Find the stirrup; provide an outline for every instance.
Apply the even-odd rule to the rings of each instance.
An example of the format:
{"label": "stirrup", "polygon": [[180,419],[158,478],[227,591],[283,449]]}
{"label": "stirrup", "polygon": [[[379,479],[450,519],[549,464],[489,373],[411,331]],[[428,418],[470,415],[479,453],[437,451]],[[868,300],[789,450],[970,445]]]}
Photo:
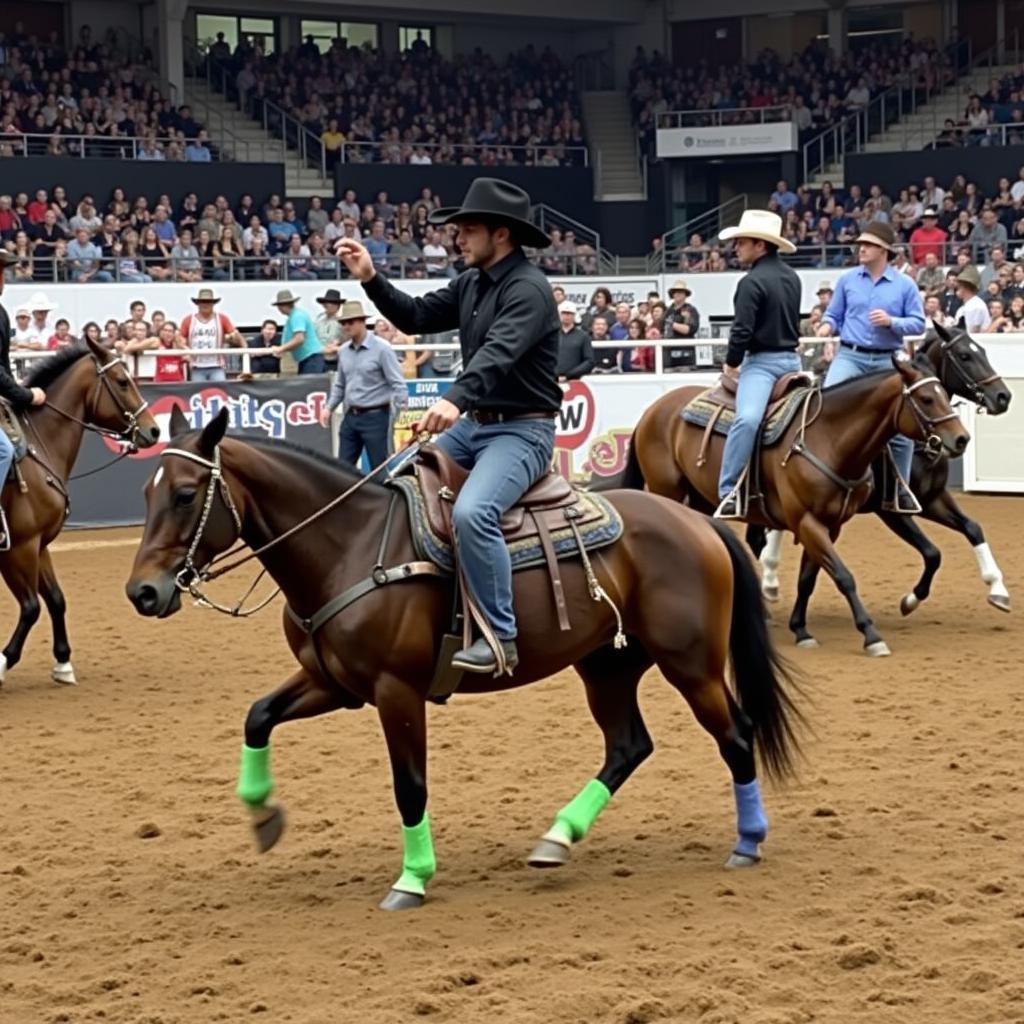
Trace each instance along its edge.
{"label": "stirrup", "polygon": [[739,487],[737,486],[722,499],[713,515],[713,518],[727,520],[734,520],[743,518],[744,512],[742,505],[742,499]]}
{"label": "stirrup", "polygon": [[893,499],[886,499],[881,502],[881,511],[903,515],[921,515],[922,509],[915,495],[909,489],[898,486],[896,494]]}
{"label": "stirrup", "polygon": [[9,527],[5,510],[0,505],[0,553],[9,551],[11,548],[11,540]]}

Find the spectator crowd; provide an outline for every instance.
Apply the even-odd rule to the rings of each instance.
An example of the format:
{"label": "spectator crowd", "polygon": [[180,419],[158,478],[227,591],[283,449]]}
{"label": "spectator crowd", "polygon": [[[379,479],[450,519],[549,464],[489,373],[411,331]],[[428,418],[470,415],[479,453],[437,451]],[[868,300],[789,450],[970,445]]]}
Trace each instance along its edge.
{"label": "spectator crowd", "polygon": [[243,39],[233,53],[222,40],[210,50],[214,83],[257,119],[263,120],[269,104],[287,114],[321,144],[328,167],[343,161],[409,164],[464,164],[491,167],[521,164],[557,167],[585,162],[581,106],[570,68],[547,46],[539,54],[532,45],[500,62],[478,49],[449,61],[419,38],[402,54],[388,54],[366,47],[350,47],[344,38],[335,39],[323,54],[310,36],[300,45],[284,52],[266,54],[249,39]]}
{"label": "spectator crowd", "polygon": [[65,49],[55,31],[45,41],[26,32],[19,21],[11,29],[0,30],[0,157],[43,156],[114,157],[148,160],[208,162],[215,156],[206,132],[187,105],[175,106],[159,89],[157,78],[144,61],[135,63],[119,50],[113,28],[103,42],[95,41],[90,26],[81,25],[75,45]]}

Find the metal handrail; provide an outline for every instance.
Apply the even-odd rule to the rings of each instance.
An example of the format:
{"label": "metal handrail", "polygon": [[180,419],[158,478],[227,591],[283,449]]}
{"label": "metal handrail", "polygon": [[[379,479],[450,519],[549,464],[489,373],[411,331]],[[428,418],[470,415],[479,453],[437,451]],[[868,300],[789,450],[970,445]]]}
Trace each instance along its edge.
{"label": "metal handrail", "polygon": [[[928,90],[922,102],[918,103],[918,90],[913,82],[893,85],[874,98],[862,109],[849,114],[838,123],[825,129],[802,145],[803,181],[807,182],[830,163],[841,164],[847,153],[860,152],[873,135],[885,132],[891,123],[902,123],[904,149],[908,142],[908,125],[903,120],[904,116],[915,114],[920,107],[954,89],[958,99],[965,80],[985,61],[991,66],[996,47],[991,47],[975,56],[969,40],[953,44],[944,52],[954,55],[954,70],[958,72],[955,82],[949,86],[939,85],[934,92]],[[968,55],[967,61],[961,72],[956,55],[966,47]],[[933,123],[936,116],[935,107],[932,106]],[[909,94],[905,105],[904,92]]]}
{"label": "metal handrail", "polygon": [[596,255],[600,273],[615,275],[618,271],[619,257],[602,246],[599,232],[547,204],[541,203],[533,207],[532,219],[543,232],[548,233],[551,227],[556,227],[563,231],[571,230],[578,240],[590,246],[595,253],[578,255],[557,253],[553,254],[545,250],[539,251],[540,262],[546,264],[565,262],[567,266],[575,267],[592,264]]}
{"label": "metal handrail", "polygon": [[[742,193],[694,217],[664,233],[661,237],[661,248],[648,256],[648,272],[665,272],[667,255],[686,244],[692,234],[697,233],[704,237],[716,237],[725,225],[736,220],[749,206],[749,195]],[[684,240],[678,245],[679,238]]]}
{"label": "metal handrail", "polygon": [[[770,120],[777,121],[792,121],[792,107],[788,104],[767,107],[746,107],[715,109],[695,109],[676,111],[667,111],[658,115],[656,128],[677,128],[734,125],[744,125],[752,123],[765,123]],[[780,112],[782,116],[768,118],[769,113]],[[730,116],[736,116],[735,120],[724,120]]]}
{"label": "metal handrail", "polygon": [[[201,140],[197,137],[187,137],[182,139],[172,136],[149,137],[51,133],[21,133],[0,135],[0,146],[9,145],[15,155],[23,157],[57,155],[49,152],[49,147],[53,139],[76,144],[67,154],[82,158],[138,159],[144,146],[151,141],[163,144],[183,145],[181,162],[189,162],[185,156],[184,146],[192,142],[204,141],[213,161],[225,160],[222,150],[216,150],[210,146],[211,139]],[[44,145],[43,151],[36,153],[31,152],[28,143],[32,140],[40,140]],[[95,149],[101,152],[87,152],[87,149]],[[165,160],[167,156],[163,155],[158,160]]]}
{"label": "metal handrail", "polygon": [[[397,147],[402,150],[414,151],[421,148],[429,153],[444,149],[455,150],[462,154],[475,154],[482,155],[486,153],[501,152],[516,154],[532,155],[532,160],[525,160],[524,163],[538,165],[540,155],[545,152],[555,150],[556,146],[546,144],[532,145],[507,145],[500,143],[454,143],[364,142],[346,142],[340,146],[340,163],[347,163],[346,155],[348,151],[358,152],[367,150],[374,152]],[[584,168],[589,166],[589,154],[586,146],[562,146],[563,151],[568,154],[581,154]],[[319,142],[319,137],[309,134]],[[380,161],[358,161],[362,162],[382,162]]]}

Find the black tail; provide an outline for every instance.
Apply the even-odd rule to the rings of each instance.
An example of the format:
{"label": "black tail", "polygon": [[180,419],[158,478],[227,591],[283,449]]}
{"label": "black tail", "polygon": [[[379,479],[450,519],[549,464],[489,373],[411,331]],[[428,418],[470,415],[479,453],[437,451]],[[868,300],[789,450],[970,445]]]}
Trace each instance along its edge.
{"label": "black tail", "polygon": [[797,732],[804,719],[787,690],[799,692],[790,670],[773,646],[768,630],[760,583],[747,551],[740,540],[725,524],[711,520],[729,551],[734,571],[734,592],[730,640],[730,650],[737,693],[742,710],[752,720],[756,742],[767,774],[780,780],[793,773],[795,756],[799,747]]}
{"label": "black tail", "polygon": [[643,473],[636,456],[634,444],[635,436],[635,431],[630,444],[625,468],[617,474],[605,476],[592,475],[586,487],[587,491],[600,492],[621,489],[627,489],[644,490],[646,483]]}

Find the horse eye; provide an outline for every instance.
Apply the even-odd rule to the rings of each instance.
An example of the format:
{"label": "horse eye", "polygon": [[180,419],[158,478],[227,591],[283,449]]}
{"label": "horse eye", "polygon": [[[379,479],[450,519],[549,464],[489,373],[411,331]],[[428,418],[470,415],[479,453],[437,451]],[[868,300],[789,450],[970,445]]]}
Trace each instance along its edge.
{"label": "horse eye", "polygon": [[174,497],[174,503],[176,507],[183,508],[189,507],[194,503],[196,496],[196,490],[191,488],[178,490]]}
{"label": "horse eye", "polygon": [[964,362],[969,362],[971,358],[971,354],[967,352],[960,353],[960,359]]}

